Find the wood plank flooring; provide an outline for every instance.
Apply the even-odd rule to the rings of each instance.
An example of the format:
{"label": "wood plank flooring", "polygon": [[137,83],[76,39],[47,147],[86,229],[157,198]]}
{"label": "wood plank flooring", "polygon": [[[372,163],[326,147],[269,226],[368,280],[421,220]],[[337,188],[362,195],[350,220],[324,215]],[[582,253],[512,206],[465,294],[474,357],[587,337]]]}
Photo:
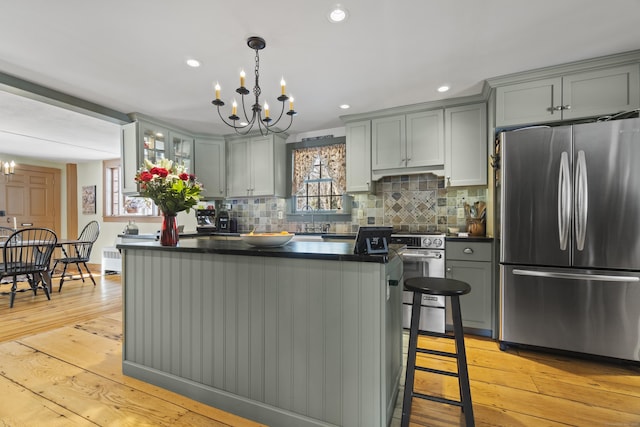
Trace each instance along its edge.
{"label": "wood plank flooring", "polygon": [[[50,302],[41,292],[35,296],[28,292],[17,294],[14,309],[10,309],[7,295],[0,298],[0,426],[255,426],[259,424],[208,406],[171,392],[125,376],[121,373],[122,301],[120,276],[99,277],[95,288],[90,281],[66,280],[62,292],[58,294],[56,285]],[[638,365],[601,362],[520,349],[511,349],[502,353],[494,341],[467,335],[466,343],[476,426],[640,426],[640,369]],[[411,426],[464,426],[460,409],[414,399]],[[444,396],[457,399],[457,386],[454,378],[442,378],[421,372],[416,374],[417,390],[441,392]],[[455,369],[450,360],[428,359],[420,355],[418,364]],[[391,425],[399,427],[401,396]],[[436,340],[435,345],[444,349],[451,343],[447,340]]]}

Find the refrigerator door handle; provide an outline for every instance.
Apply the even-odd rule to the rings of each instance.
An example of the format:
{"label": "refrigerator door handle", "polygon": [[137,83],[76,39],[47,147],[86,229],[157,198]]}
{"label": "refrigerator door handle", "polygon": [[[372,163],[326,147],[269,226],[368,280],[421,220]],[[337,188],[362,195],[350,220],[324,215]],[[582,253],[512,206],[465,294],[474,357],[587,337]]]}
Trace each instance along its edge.
{"label": "refrigerator door handle", "polygon": [[586,234],[586,229],[588,206],[588,189],[585,151],[579,150],[577,158],[577,163],[575,175],[575,210],[576,214],[575,221],[576,247],[578,251],[584,250]]}
{"label": "refrigerator door handle", "polygon": [[558,228],[560,248],[562,251],[567,250],[570,226],[571,208],[571,190],[568,152],[562,152],[560,161],[558,185]]}
{"label": "refrigerator door handle", "polygon": [[584,280],[586,279],[591,280],[595,280],[609,282],[640,282],[640,277],[630,276],[616,276],[610,275],[588,274],[572,273],[554,272],[530,270],[514,269],[513,272],[514,275],[539,277],[556,278],[563,279]]}

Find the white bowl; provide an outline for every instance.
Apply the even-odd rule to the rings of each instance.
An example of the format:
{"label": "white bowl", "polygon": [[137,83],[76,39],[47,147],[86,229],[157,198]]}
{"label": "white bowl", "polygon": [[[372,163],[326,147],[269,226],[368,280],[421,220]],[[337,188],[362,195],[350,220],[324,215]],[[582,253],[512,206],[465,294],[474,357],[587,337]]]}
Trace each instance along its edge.
{"label": "white bowl", "polygon": [[450,234],[456,234],[461,230],[457,227],[449,227],[448,230]]}
{"label": "white bowl", "polygon": [[248,244],[253,246],[260,247],[278,247],[286,245],[295,235],[291,233],[287,234],[273,233],[266,233],[262,234],[258,233],[252,234],[241,234],[240,236],[243,241]]}

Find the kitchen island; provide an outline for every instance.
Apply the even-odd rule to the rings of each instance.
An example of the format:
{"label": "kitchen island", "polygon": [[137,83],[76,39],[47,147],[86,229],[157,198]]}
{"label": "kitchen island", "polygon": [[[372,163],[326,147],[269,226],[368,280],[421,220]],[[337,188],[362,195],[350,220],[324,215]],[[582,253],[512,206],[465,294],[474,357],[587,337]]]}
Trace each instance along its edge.
{"label": "kitchen island", "polygon": [[156,242],[118,244],[123,256],[124,324],[123,373],[154,384],[218,408],[273,426],[389,426],[396,400],[402,367],[401,289],[402,262],[393,249],[389,255],[352,255],[353,244],[341,242],[292,242],[280,248],[255,248],[241,241],[226,241],[201,238],[181,240],[178,247],[162,247]]}

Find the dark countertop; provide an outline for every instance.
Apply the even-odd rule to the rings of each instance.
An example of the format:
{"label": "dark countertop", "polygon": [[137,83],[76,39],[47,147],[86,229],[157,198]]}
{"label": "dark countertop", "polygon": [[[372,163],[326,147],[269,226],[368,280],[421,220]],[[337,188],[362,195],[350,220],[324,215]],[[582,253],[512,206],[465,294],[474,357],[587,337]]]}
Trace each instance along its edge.
{"label": "dark countertop", "polygon": [[119,249],[134,250],[150,250],[181,253],[204,253],[287,258],[309,259],[385,263],[397,256],[399,250],[404,246],[392,244],[388,255],[359,255],[353,254],[353,244],[345,242],[320,242],[292,241],[282,247],[268,248],[261,248],[252,246],[240,240],[189,239],[180,240],[177,247],[162,246],[157,242],[143,241],[139,242],[121,243],[115,246]]}
{"label": "dark countertop", "polygon": [[[133,234],[126,234],[122,233],[117,235],[117,237],[130,239],[149,240],[159,240],[159,236],[160,232],[159,231],[155,233]],[[194,231],[190,232],[188,231],[179,233],[179,238],[188,238],[203,237],[219,235],[225,235],[223,236],[232,235],[229,233],[207,232],[196,232]]]}
{"label": "dark countertop", "polygon": [[476,236],[462,237],[454,235],[448,235],[445,237],[445,241],[462,242],[491,242],[495,239],[492,237],[480,236]]}

